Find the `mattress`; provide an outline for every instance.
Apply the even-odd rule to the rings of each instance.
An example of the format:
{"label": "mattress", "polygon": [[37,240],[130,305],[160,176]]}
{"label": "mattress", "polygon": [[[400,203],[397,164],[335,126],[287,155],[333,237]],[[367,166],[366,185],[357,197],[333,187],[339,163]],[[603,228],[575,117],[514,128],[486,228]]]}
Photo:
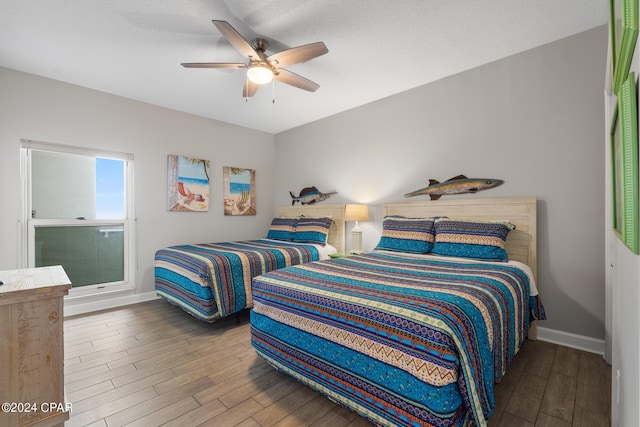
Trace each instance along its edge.
{"label": "mattress", "polygon": [[245,241],[183,245],[167,247],[156,252],[154,262],[155,288],[158,295],[196,317],[207,322],[211,322],[251,307],[251,279],[256,276],[277,269],[294,265],[328,258],[328,254],[335,250],[329,245],[297,243],[268,239],[258,239]]}
{"label": "mattress", "polygon": [[278,270],[253,278],[252,344],[258,353],[277,369],[312,387],[337,402],[380,425],[485,425],[495,406],[494,386],[503,376],[509,363],[524,341],[531,320],[546,317],[529,268],[519,262],[490,263],[440,257],[375,252],[368,254],[306,264]]}

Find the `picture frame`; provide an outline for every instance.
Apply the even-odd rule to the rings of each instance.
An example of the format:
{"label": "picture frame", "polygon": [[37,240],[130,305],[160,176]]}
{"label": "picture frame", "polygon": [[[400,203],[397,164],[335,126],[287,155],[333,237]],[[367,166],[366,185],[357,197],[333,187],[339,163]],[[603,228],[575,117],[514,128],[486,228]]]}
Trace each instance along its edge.
{"label": "picture frame", "polygon": [[621,193],[622,185],[622,178],[621,155],[620,136],[618,114],[618,108],[616,104],[612,118],[610,132],[610,155],[611,161],[612,183],[612,226],[614,231],[618,236],[622,236],[622,197]]}
{"label": "picture frame", "polygon": [[176,155],[168,155],[167,160],[167,211],[207,212],[209,204],[210,161],[196,158]]}
{"label": "picture frame", "polygon": [[611,154],[612,164],[613,202],[612,211],[614,232],[633,253],[640,254],[639,235],[639,229],[638,159],[638,130],[637,95],[635,73],[631,72],[620,87],[618,99],[618,104],[614,113],[611,130]]}
{"label": "picture frame", "polygon": [[256,215],[256,195],[255,170],[243,168],[225,166],[223,170],[224,200],[224,216],[237,216]]}
{"label": "picture frame", "polygon": [[615,90],[614,86],[615,77],[616,53],[616,12],[615,14],[616,2],[618,0],[609,0],[609,55],[610,74],[611,84],[611,91],[614,92]]}
{"label": "picture frame", "polygon": [[611,43],[613,82],[613,90],[614,94],[618,95],[621,86],[626,79],[629,72],[631,62],[635,48],[636,41],[638,36],[638,0],[610,0],[610,24]]}

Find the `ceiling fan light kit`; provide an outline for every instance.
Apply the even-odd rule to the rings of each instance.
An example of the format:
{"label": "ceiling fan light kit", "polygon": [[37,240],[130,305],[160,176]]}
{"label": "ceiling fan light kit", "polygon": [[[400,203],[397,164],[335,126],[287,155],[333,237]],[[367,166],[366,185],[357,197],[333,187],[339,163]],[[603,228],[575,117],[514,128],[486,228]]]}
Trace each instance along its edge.
{"label": "ceiling fan light kit", "polygon": [[272,81],[274,77],[273,71],[266,65],[258,63],[254,65],[250,65],[247,72],[247,78],[253,82],[260,85],[268,83]]}
{"label": "ceiling fan light kit", "polygon": [[266,51],[268,44],[267,40],[260,38],[253,39],[251,44],[226,21],[212,20],[215,26],[230,43],[248,59],[248,63],[182,63],[181,65],[186,68],[247,68],[247,80],[243,89],[242,96],[246,98],[253,96],[261,85],[268,83],[274,80],[308,91],[313,92],[319,88],[318,84],[281,67],[307,61],[325,54],[329,51],[323,42],[317,42],[288,49],[267,56]]}

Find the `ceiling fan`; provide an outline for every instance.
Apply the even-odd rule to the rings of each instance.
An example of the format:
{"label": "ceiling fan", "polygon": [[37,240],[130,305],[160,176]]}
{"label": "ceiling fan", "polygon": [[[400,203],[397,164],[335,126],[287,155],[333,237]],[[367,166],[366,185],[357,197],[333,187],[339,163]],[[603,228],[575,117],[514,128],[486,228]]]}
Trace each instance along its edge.
{"label": "ceiling fan", "polygon": [[262,84],[269,83],[274,79],[298,88],[313,92],[319,88],[318,84],[281,67],[303,62],[325,54],[329,51],[323,42],[317,42],[288,49],[267,56],[266,51],[268,47],[268,41],[262,38],[255,38],[250,43],[232,26],[228,22],[220,20],[213,20],[212,22],[227,40],[244,55],[248,57],[249,63],[181,63],[184,68],[247,68],[247,77],[242,94],[244,98],[252,97]]}

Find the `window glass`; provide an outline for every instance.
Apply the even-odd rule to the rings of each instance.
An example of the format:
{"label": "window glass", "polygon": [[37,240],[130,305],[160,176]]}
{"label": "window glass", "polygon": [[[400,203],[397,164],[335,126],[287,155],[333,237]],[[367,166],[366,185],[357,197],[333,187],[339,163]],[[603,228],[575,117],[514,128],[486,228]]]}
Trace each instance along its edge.
{"label": "window glass", "polygon": [[101,219],[120,219],[125,218],[124,189],[124,162],[120,160],[97,158],[96,161],[96,218]]}
{"label": "window glass", "polygon": [[124,280],[124,230],[122,225],[103,225],[99,226],[39,226],[35,228],[36,267],[56,265],[62,265],[70,279],[74,288],[83,286],[114,282],[120,282]]}
{"label": "window glass", "polygon": [[90,219],[125,219],[125,197],[124,160],[99,158],[74,154],[32,150],[32,218],[63,219],[79,218]]}

